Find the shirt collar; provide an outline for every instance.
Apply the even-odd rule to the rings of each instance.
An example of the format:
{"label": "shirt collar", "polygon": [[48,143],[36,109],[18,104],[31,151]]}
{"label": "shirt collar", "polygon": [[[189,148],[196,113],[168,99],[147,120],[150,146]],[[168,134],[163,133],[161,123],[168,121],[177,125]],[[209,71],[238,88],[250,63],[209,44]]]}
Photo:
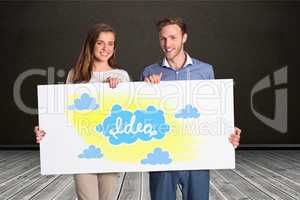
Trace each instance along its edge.
{"label": "shirt collar", "polygon": [[[189,54],[185,52],[186,57],[186,61],[183,66],[182,68],[184,68],[188,66],[189,65],[193,64],[192,58],[189,56]],[[165,57],[162,62],[162,66],[165,67],[171,68],[175,70],[175,68],[169,65],[168,61],[167,61],[166,57]]]}

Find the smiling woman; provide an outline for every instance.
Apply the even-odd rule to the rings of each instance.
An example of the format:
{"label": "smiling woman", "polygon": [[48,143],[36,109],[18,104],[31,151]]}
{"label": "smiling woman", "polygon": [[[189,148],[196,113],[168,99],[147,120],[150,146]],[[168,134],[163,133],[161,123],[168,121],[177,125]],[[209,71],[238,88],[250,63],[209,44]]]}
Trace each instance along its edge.
{"label": "smiling woman", "polygon": [[116,41],[115,43],[116,38],[116,34],[114,30],[110,25],[104,24],[97,24],[92,27],[88,33],[81,50],[80,55],[74,68],[74,72],[70,71],[74,74],[69,74],[68,78],[72,83],[86,82],[90,81],[93,72],[101,72],[110,71],[117,68],[116,56],[115,55]]}
{"label": "smiling woman", "polygon": [[[103,82],[108,82],[111,88],[115,88],[119,82],[126,82],[130,81],[129,75],[125,70],[117,69],[116,56],[115,57],[116,39],[116,34],[113,28],[107,24],[96,24],[89,30],[84,42],[76,64],[73,69],[70,70],[66,82],[71,83]],[[74,177],[75,179],[76,191],[79,200],[86,199],[90,200],[95,199],[100,200],[111,199],[117,183],[118,173],[108,173],[104,174],[76,174]],[[69,107],[70,111],[78,108],[82,110],[89,109],[93,110],[98,108],[98,105],[94,103],[94,99],[91,99],[87,94],[83,94],[80,99],[77,99],[74,104]],[[35,130],[37,143],[45,136],[45,132],[36,127]],[[100,157],[101,152],[98,152]],[[95,148],[91,149],[95,151]]]}

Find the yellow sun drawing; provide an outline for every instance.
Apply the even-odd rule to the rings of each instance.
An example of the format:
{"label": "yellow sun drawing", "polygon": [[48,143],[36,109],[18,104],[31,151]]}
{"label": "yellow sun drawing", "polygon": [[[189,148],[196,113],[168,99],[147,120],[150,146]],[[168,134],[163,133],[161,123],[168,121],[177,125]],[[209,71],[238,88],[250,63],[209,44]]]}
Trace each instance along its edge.
{"label": "yellow sun drawing", "polygon": [[[111,161],[127,163],[138,163],[145,158],[147,154],[153,151],[156,147],[160,147],[163,151],[168,151],[173,162],[193,160],[199,152],[196,152],[196,143],[198,146],[201,141],[201,137],[191,135],[191,131],[183,120],[174,117],[175,110],[173,105],[164,106],[164,110],[160,107],[161,103],[159,99],[147,99],[140,97],[131,98],[126,93],[118,92],[119,93],[106,94],[104,99],[98,96],[100,95],[92,95],[96,98],[96,102],[100,106],[94,110],[86,110],[82,111],[76,110],[70,110],[66,111],[69,120],[74,127],[77,133],[87,145],[94,145],[98,148],[100,148],[104,156],[103,158]],[[146,110],[149,105],[161,110],[164,112],[165,123],[169,124],[170,130],[162,139],[156,139],[154,138],[148,141],[144,141],[138,138],[135,143],[129,144],[122,143],[118,145],[114,145],[110,143],[108,137],[101,132],[96,132],[96,126],[102,123],[104,119],[110,115],[112,107],[117,104],[123,107],[121,109],[132,112],[139,110]],[[78,93],[77,95],[72,95],[68,100],[68,105],[72,104],[79,97]]]}

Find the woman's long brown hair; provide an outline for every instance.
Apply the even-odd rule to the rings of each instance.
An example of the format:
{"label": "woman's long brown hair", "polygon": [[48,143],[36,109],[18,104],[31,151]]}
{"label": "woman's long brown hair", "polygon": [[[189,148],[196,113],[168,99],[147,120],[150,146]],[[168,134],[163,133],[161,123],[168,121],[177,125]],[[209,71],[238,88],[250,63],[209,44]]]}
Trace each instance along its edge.
{"label": "woman's long brown hair", "polygon": [[[81,50],[80,54],[76,63],[73,69],[72,83],[87,82],[90,80],[92,72],[93,67],[92,65],[94,61],[94,47],[98,38],[98,37],[101,32],[112,32],[115,36],[116,39],[116,34],[114,30],[110,25],[106,24],[96,24],[89,30],[82,47]],[[115,41],[114,47],[114,51],[113,55],[109,58],[108,63],[112,68],[116,68],[117,66],[116,58],[115,53],[116,43]]]}

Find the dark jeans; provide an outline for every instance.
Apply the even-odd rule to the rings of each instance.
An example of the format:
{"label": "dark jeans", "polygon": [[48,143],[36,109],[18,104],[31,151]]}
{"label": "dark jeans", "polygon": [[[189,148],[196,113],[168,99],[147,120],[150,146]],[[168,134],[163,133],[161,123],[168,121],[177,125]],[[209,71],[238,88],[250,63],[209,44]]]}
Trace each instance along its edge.
{"label": "dark jeans", "polygon": [[191,171],[172,171],[154,172],[150,172],[150,186],[151,200],[176,200],[176,194],[177,184],[180,184],[182,187],[182,194],[183,200],[209,200],[209,170],[193,170]]}

